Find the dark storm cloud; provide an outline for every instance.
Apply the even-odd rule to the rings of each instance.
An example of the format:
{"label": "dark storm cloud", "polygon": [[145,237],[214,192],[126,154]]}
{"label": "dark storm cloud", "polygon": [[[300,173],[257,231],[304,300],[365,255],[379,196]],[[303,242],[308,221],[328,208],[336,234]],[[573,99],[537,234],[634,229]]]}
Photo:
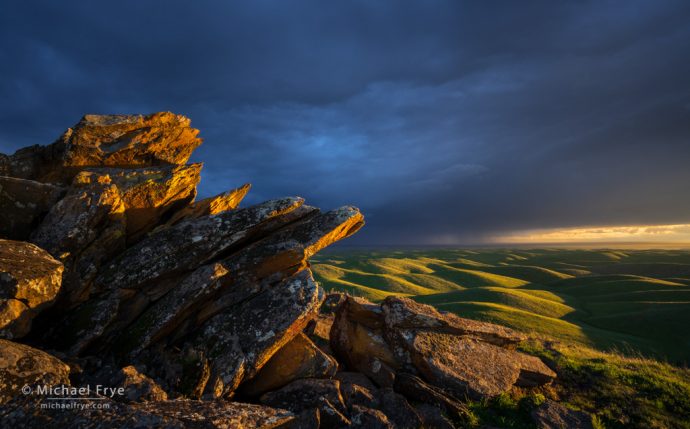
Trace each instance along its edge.
{"label": "dark storm cloud", "polygon": [[206,162],[201,190],[205,196],[248,182],[255,184],[247,202],[300,193],[311,203],[325,208],[351,203],[362,207],[369,223],[355,240],[361,243],[449,243],[474,241],[515,229],[596,225],[684,223],[690,222],[690,50],[690,2],[593,2],[320,2],[316,1],[188,2],[76,2],[4,2],[0,16],[0,151],[10,152],[24,145],[50,142],[84,113],[175,111],[190,116],[206,140],[193,159]]}

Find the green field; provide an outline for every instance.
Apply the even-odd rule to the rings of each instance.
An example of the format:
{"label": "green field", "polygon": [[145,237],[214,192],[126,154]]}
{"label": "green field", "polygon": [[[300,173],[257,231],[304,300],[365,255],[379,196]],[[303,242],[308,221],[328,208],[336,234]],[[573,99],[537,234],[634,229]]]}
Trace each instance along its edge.
{"label": "green field", "polygon": [[687,364],[690,360],[690,251],[678,250],[493,249],[359,250],[336,250],[321,253],[312,259],[315,275],[325,289],[343,291],[375,301],[380,300],[391,294],[410,296],[419,301],[465,317],[496,322],[542,337],[548,337],[605,351],[615,351],[623,355],[646,356],[677,364]]}

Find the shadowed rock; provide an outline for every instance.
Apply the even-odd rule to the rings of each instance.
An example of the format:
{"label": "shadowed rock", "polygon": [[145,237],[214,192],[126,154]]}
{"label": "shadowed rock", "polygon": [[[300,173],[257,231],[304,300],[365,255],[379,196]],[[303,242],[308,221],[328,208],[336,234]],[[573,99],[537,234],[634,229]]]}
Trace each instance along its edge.
{"label": "shadowed rock", "polygon": [[347,411],[339,387],[338,380],[314,379],[301,379],[293,382],[276,391],[264,394],[261,398],[261,402],[268,405],[287,409],[296,412],[318,407],[321,420],[325,427],[335,428],[348,426],[351,422],[346,416]]}
{"label": "shadowed rock", "polygon": [[6,240],[0,239],[0,337],[12,339],[22,337],[29,332],[32,319],[40,312],[51,305],[55,299],[61,287],[63,269],[63,265],[50,256],[47,252],[30,243]]}
{"label": "shadowed rock", "polygon": [[[26,384],[33,388],[38,386],[70,385],[69,377],[70,367],[58,359],[40,350],[22,344],[0,339],[0,405],[15,397],[27,395],[22,389]],[[4,426],[7,422],[3,417],[2,420]]]}
{"label": "shadowed rock", "polygon": [[29,180],[0,176],[0,237],[18,240],[26,240],[32,231],[40,222],[50,209],[61,197],[66,190],[61,187]]}
{"label": "shadowed rock", "polygon": [[408,398],[415,401],[432,405],[443,411],[449,416],[458,421],[463,421],[467,419],[469,415],[469,411],[466,405],[450,397],[437,387],[431,386],[415,376],[407,373],[399,373],[396,377],[394,389]]}

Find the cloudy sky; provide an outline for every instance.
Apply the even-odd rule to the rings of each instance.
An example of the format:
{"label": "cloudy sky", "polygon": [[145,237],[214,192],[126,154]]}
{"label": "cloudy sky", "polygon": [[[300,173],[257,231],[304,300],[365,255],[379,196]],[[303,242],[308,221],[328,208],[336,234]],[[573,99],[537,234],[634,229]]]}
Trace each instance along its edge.
{"label": "cloudy sky", "polygon": [[86,113],[143,113],[168,110],[189,116],[206,141],[192,159],[206,163],[200,192],[205,197],[250,181],[253,185],[247,204],[285,195],[301,195],[324,209],[352,203],[363,210],[369,223],[350,244],[448,244],[496,241],[498,237],[526,237],[535,230],[638,231],[637,225],[670,225],[686,232],[690,214],[690,1],[467,1],[198,1],[1,1],[0,25],[0,151],[7,153],[29,144],[48,144]]}

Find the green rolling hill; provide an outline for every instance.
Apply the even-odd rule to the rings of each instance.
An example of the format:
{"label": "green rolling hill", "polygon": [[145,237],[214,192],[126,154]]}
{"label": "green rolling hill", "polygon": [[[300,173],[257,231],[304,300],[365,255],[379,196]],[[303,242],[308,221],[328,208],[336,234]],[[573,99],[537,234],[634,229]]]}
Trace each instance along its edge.
{"label": "green rolling hill", "polygon": [[313,257],[313,271],[326,290],[343,291],[377,301],[391,294],[410,296],[419,301],[465,317],[496,322],[534,334],[605,350],[616,350],[625,354],[642,355],[682,364],[690,361],[690,251],[677,250],[498,249],[353,250],[336,250]]}

